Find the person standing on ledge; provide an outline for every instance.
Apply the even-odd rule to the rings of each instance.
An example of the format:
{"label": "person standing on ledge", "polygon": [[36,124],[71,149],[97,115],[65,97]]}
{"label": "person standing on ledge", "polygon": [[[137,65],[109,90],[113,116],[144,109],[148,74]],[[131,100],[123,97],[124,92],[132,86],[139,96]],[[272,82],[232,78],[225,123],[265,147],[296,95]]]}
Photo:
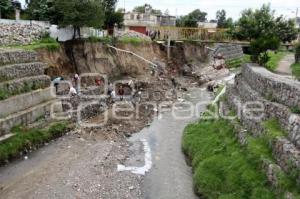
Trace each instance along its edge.
{"label": "person standing on ledge", "polygon": [[53,81],[56,91],[56,95],[58,92],[58,87],[61,81],[65,80],[64,79],[63,77],[56,77]]}

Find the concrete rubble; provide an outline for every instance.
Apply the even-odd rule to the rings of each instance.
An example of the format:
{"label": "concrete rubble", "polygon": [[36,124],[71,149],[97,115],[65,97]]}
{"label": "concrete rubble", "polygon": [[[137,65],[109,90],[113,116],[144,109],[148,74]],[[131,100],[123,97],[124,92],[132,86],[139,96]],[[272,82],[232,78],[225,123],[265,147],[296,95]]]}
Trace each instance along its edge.
{"label": "concrete rubble", "polygon": [[129,30],[125,30],[127,31],[117,31],[116,33],[116,37],[121,38],[140,38],[146,41],[151,41],[150,37],[149,37],[144,34],[139,33],[135,31]]}

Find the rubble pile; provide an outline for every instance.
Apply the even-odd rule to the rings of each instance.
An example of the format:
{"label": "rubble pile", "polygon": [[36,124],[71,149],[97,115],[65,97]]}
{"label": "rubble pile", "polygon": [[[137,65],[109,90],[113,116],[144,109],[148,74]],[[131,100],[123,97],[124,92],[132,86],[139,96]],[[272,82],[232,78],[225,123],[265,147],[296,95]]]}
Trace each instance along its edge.
{"label": "rubble pile", "polygon": [[139,38],[147,41],[151,41],[151,38],[146,35],[135,31],[129,30],[125,31],[117,31],[116,33],[116,37],[121,38]]}
{"label": "rubble pile", "polygon": [[12,24],[4,24],[0,23],[0,45],[24,45],[29,44],[36,40],[40,39],[45,33],[45,30],[40,26],[32,24],[32,25]]}
{"label": "rubble pile", "polygon": [[199,84],[203,84],[209,82],[220,79],[220,78],[228,76],[230,72],[229,69],[225,68],[218,70],[211,66],[208,66],[204,68],[199,73],[195,73],[195,74],[198,78],[198,80]]}

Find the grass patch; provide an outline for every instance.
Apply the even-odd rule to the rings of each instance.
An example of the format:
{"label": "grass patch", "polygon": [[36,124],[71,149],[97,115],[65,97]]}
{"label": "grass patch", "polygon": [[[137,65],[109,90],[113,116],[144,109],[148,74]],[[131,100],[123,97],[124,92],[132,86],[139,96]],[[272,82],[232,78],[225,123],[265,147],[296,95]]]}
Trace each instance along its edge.
{"label": "grass patch", "polygon": [[293,107],[290,109],[292,113],[296,114],[300,114],[300,108],[296,106],[294,107]]}
{"label": "grass patch", "polygon": [[93,43],[98,43],[98,42],[106,44],[112,44],[113,40],[113,38],[111,37],[106,36],[108,37],[98,37],[92,36],[88,38],[87,37],[87,41]]}
{"label": "grass patch", "polygon": [[0,88],[0,100],[4,100],[10,97],[26,93],[40,89],[42,89],[46,86],[45,85],[41,85],[34,82],[25,82],[18,87],[14,87],[14,89],[6,90],[9,89],[9,84],[6,84],[6,87]]}
{"label": "grass patch", "polygon": [[150,43],[151,41],[146,40],[142,38],[136,37],[122,37],[118,39],[119,42],[123,44],[126,44],[139,45],[147,43]]}
{"label": "grass patch", "polygon": [[225,86],[226,85],[219,85],[217,89],[214,94],[216,96],[217,96],[221,93]]}
{"label": "grass patch", "polygon": [[300,63],[295,63],[291,65],[292,71],[293,76],[300,81]]}
{"label": "grass patch", "polygon": [[16,127],[12,129],[12,133],[16,133],[14,134],[16,135],[4,141],[0,144],[0,164],[4,164],[6,160],[7,161],[20,156],[24,151],[28,151],[38,147],[47,142],[62,135],[66,132],[67,128],[67,123],[61,122],[59,123],[53,124],[53,125],[46,129],[27,129],[23,127]]}
{"label": "grass patch", "polygon": [[240,67],[245,63],[249,63],[251,62],[250,57],[250,55],[246,55],[246,53],[242,58],[238,58],[229,60],[228,59],[225,63],[228,69],[229,68],[236,68]]}
{"label": "grass patch", "polygon": [[280,51],[276,53],[272,51],[269,51],[268,54],[269,58],[270,58],[268,62],[266,64],[266,68],[271,71],[275,71],[277,68],[279,64],[279,63],[289,52],[284,51]]}
{"label": "grass patch", "polygon": [[5,47],[12,48],[16,48],[25,50],[32,51],[43,49],[45,49],[51,52],[57,51],[60,47],[60,44],[54,39],[50,37],[45,37],[39,40],[35,41],[28,45],[17,45],[7,46]]}
{"label": "grass patch", "polygon": [[9,97],[7,93],[8,92],[4,92],[6,91],[0,89],[0,100],[4,100],[8,98]]}
{"label": "grass patch", "polygon": [[280,124],[277,119],[270,119],[263,123],[263,125],[266,131],[266,135],[267,135],[269,140],[272,139],[276,138],[277,137],[281,137],[286,135],[287,134],[282,128]]}
{"label": "grass patch", "polygon": [[240,146],[235,135],[234,128],[229,121],[222,119],[216,120],[201,120],[200,122],[193,124],[187,126],[184,133],[182,145],[183,150],[186,155],[191,158],[194,172],[193,180],[196,192],[209,199],[222,198],[238,198],[242,199],[253,198],[261,198],[261,199],[282,197],[287,190],[297,195],[298,190],[293,180],[283,172],[278,172],[278,188],[275,189],[269,185],[265,172],[261,169],[262,161],[267,160],[273,163],[272,152],[270,145],[270,139],[284,134],[276,120],[272,120],[268,121],[264,124],[268,130],[265,137],[257,138],[249,136],[247,140],[248,144],[244,147]]}

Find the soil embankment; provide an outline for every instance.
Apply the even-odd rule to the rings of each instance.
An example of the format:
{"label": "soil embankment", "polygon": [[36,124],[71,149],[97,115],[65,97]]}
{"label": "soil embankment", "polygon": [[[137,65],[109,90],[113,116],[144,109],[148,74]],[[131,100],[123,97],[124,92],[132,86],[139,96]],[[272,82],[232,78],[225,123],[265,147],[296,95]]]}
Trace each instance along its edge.
{"label": "soil embankment", "polygon": [[[50,67],[46,73],[51,76],[66,75],[77,73],[79,74],[84,73],[96,73],[105,74],[110,78],[116,78],[129,75],[129,76],[136,77],[146,74],[150,74],[150,68],[148,63],[130,54],[122,52],[118,52],[107,45],[99,42],[96,43],[80,41],[73,42],[67,42],[61,45],[59,50],[52,52],[45,50],[39,50],[40,60],[49,64]],[[132,52],[158,65],[162,68],[165,68],[170,70],[175,69],[178,73],[186,63],[192,63],[200,66],[207,62],[209,51],[203,46],[199,44],[179,43],[171,48],[171,59],[167,60],[167,50],[164,45],[155,43],[143,43],[141,44],[117,44],[116,47],[122,49]]]}

